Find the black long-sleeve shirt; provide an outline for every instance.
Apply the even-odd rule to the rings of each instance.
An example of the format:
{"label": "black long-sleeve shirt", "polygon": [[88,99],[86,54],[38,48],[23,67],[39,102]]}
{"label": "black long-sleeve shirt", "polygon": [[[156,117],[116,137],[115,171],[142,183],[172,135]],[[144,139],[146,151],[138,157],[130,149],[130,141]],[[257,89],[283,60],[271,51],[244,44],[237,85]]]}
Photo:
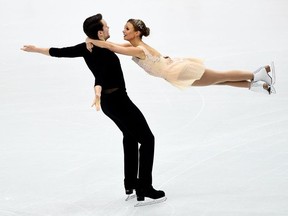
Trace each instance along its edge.
{"label": "black long-sleeve shirt", "polygon": [[101,85],[103,90],[117,88],[126,90],[124,78],[120,62],[118,56],[110,50],[97,47],[93,47],[92,53],[88,51],[86,47],[86,43],[82,43],[77,45],[69,47],[59,48],[53,48],[53,47],[49,49],[49,54],[54,57],[65,57],[70,58],[79,57],[83,57],[87,65],[93,74],[95,78],[95,85]]}

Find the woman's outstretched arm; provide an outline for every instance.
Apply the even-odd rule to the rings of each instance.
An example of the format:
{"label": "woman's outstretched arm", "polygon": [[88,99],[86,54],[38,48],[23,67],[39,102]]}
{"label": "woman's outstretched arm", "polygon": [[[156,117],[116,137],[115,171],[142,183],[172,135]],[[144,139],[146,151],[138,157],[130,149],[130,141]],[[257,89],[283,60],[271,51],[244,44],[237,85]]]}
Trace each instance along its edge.
{"label": "woman's outstretched arm", "polygon": [[130,43],[121,43],[123,44],[112,42],[110,41],[109,43],[113,44],[124,47],[132,47],[132,44]]}

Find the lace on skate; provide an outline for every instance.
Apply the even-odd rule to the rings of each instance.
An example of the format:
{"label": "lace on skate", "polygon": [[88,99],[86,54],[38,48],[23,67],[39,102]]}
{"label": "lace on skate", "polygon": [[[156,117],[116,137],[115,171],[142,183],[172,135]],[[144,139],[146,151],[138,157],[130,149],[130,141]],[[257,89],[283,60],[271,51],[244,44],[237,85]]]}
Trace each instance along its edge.
{"label": "lace on skate", "polygon": [[140,207],[150,205],[161,203],[167,200],[167,197],[163,196],[165,197],[162,197],[158,199],[154,199],[146,198],[147,200],[142,201],[138,201],[138,203],[133,206],[136,207]]}

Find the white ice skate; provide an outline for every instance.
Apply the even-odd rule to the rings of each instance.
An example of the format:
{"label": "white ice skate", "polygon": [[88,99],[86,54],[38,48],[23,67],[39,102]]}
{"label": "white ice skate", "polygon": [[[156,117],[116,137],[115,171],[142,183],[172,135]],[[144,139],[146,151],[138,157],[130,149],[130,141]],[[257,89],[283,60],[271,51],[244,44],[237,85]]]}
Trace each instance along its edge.
{"label": "white ice skate", "polygon": [[[273,85],[269,85],[265,82],[261,81],[256,81],[258,82],[251,82],[250,89],[251,91],[267,94],[275,94],[276,92],[276,91]],[[264,86],[267,85],[266,87]]]}
{"label": "white ice skate", "polygon": [[267,83],[267,84],[271,86],[275,84],[275,77],[276,79],[275,70],[274,62],[272,60],[271,65],[267,66],[265,66],[261,67],[254,72],[254,77],[253,82],[263,81]]}

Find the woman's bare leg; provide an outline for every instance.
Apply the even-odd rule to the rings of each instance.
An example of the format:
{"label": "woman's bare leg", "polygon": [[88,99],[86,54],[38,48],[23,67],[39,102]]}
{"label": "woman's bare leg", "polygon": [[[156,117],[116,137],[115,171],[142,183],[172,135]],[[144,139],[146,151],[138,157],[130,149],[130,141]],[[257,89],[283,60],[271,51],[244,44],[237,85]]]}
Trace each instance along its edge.
{"label": "woman's bare leg", "polygon": [[206,69],[203,75],[200,79],[195,81],[192,85],[195,86],[206,86],[219,84],[224,85],[228,85],[236,87],[240,87],[249,88],[250,84],[249,80],[252,80],[254,76],[253,73],[254,72],[236,70],[226,71],[215,71],[210,69]]}
{"label": "woman's bare leg", "polygon": [[226,85],[234,87],[242,88],[246,88],[249,89],[251,85],[251,82],[249,81],[241,81],[237,82],[226,82],[215,84],[218,85]]}

